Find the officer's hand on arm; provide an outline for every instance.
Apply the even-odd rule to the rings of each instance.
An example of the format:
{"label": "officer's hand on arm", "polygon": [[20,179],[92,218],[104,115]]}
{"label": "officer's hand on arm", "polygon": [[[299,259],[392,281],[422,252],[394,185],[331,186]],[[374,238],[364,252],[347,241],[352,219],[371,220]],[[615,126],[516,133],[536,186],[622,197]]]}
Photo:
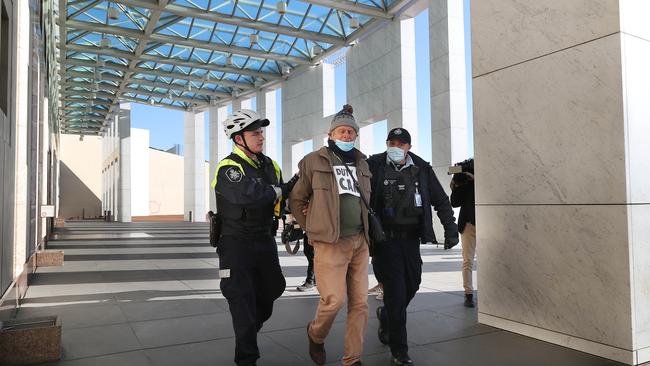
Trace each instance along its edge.
{"label": "officer's hand on arm", "polygon": [[290,193],[293,189],[295,185],[299,178],[299,174],[295,174],[289,181],[280,185],[282,192],[283,197],[288,197]]}
{"label": "officer's hand on arm", "polygon": [[283,192],[281,187],[277,186],[272,186],[274,190],[275,194],[275,198],[274,202],[277,203],[283,195]]}
{"label": "officer's hand on arm", "polygon": [[313,191],[311,185],[311,168],[304,166],[306,165],[304,159],[298,163],[300,178],[299,176],[294,188],[291,193],[289,199],[289,205],[294,216],[294,217],[301,227],[306,228],[306,214],[303,212],[308,203]]}
{"label": "officer's hand on arm", "polygon": [[457,233],[456,236],[447,237],[449,236],[445,235],[444,249],[447,250],[452,248],[455,246],[459,243],[459,239],[457,235]]}

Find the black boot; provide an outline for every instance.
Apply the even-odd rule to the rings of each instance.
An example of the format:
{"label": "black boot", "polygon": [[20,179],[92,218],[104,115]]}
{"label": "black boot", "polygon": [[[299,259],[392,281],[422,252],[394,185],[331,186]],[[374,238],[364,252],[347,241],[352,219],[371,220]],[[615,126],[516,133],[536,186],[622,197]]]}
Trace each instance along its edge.
{"label": "black boot", "polygon": [[471,294],[465,294],[465,297],[464,306],[470,308],[474,308],[475,306],[473,298],[473,294],[469,293]]}
{"label": "black boot", "polygon": [[382,318],[381,314],[384,309],[383,305],[376,308],[376,314],[379,322],[378,333],[378,337],[381,343],[385,345],[389,344],[388,331],[386,326],[387,325],[382,322]]}
{"label": "black boot", "polygon": [[409,353],[403,352],[405,353],[401,353],[392,355],[391,361],[393,365],[401,366],[404,365],[410,365],[410,366],[414,365],[413,361],[411,359],[408,354]]}

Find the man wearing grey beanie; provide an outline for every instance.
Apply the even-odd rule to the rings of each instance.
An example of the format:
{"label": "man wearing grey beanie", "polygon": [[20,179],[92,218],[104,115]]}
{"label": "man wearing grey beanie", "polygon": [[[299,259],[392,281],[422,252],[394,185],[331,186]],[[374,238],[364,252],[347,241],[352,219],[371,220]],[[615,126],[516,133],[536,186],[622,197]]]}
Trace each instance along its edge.
{"label": "man wearing grey beanie", "polygon": [[325,340],[338,313],[348,297],[348,307],[344,347],[343,366],[362,365],[363,340],[368,318],[367,290],[368,286],[368,260],[369,256],[368,239],[368,211],[362,202],[361,195],[367,199],[370,195],[370,172],[364,155],[353,146],[359,131],[351,105],[346,105],[332,119],[328,135],[328,145],[305,156],[299,163],[300,176],[289,198],[290,209],[300,226],[304,228],[314,248],[315,275],[318,279],[317,287],[321,297],[314,320],[309,323],[307,330],[310,357],[318,366],[326,363]]}

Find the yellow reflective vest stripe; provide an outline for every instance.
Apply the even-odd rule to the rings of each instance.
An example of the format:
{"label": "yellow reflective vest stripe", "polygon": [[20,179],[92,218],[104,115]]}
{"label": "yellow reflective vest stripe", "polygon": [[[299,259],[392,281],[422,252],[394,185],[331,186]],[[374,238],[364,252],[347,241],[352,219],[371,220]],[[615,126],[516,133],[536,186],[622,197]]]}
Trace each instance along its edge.
{"label": "yellow reflective vest stripe", "polygon": [[213,180],[212,179],[211,185],[213,189],[216,187],[218,174],[219,170],[224,166],[237,166],[245,176],[245,172],[242,165],[235,161],[231,159],[222,159],[224,160],[220,161],[216,168],[216,169]]}
{"label": "yellow reflective vest stripe", "polygon": [[[219,163],[214,174],[214,177],[211,183],[213,189],[216,187],[218,174],[219,170],[224,166],[237,166],[245,176],[245,170],[241,164],[231,159],[226,158],[219,162]],[[236,145],[233,149],[233,153],[242,158],[252,166],[257,168],[257,165],[240,149]],[[281,176],[281,171],[279,166],[275,160],[271,159],[273,164],[276,175],[277,181],[280,182]],[[274,211],[275,215],[279,217],[280,215],[280,199],[275,206]]]}

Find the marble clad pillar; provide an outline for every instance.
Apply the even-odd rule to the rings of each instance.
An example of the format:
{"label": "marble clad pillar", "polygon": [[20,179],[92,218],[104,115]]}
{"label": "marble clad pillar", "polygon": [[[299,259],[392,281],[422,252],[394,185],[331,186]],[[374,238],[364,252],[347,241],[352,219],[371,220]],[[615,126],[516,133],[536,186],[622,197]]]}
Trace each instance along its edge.
{"label": "marble clad pillar", "polygon": [[[219,117],[219,107],[213,106],[208,109],[209,127],[209,170],[208,183],[210,183],[216,171],[216,167],[219,161],[218,152],[219,136],[224,133]],[[216,197],[212,188],[209,184],[207,188],[209,197],[209,210],[216,212]]]}
{"label": "marble clad pillar", "polygon": [[184,219],[188,222],[190,210],[192,213],[192,221],[199,222],[207,221],[205,217],[207,211],[205,197],[207,180],[205,173],[204,143],[205,139],[204,118],[204,112],[195,113],[193,112],[185,112],[184,115],[184,213]]}
{"label": "marble clad pillar", "polygon": [[242,109],[242,103],[241,99],[237,98],[236,98],[231,101],[232,108],[232,112]]}
{"label": "marble clad pillar", "polygon": [[645,19],[650,10],[646,1],[613,0],[550,1],[482,0],[471,4],[476,175],[479,306],[479,322],[632,365],[650,361],[650,146],[650,108],[648,88],[650,84],[650,27]]}
{"label": "marble clad pillar", "polygon": [[117,120],[117,139],[119,155],[119,159],[117,167],[117,221],[124,222],[131,222],[131,128],[131,108],[130,103],[120,104]]}
{"label": "marble clad pillar", "polygon": [[207,186],[210,202],[210,210],[216,212],[216,197],[213,189],[211,186],[211,182],[214,176],[218,162],[230,154],[232,147],[231,141],[226,137],[223,126],[223,122],[228,116],[227,106],[214,107],[209,107],[209,133],[210,145],[209,149],[210,153],[209,168],[209,175],[207,178]]}

